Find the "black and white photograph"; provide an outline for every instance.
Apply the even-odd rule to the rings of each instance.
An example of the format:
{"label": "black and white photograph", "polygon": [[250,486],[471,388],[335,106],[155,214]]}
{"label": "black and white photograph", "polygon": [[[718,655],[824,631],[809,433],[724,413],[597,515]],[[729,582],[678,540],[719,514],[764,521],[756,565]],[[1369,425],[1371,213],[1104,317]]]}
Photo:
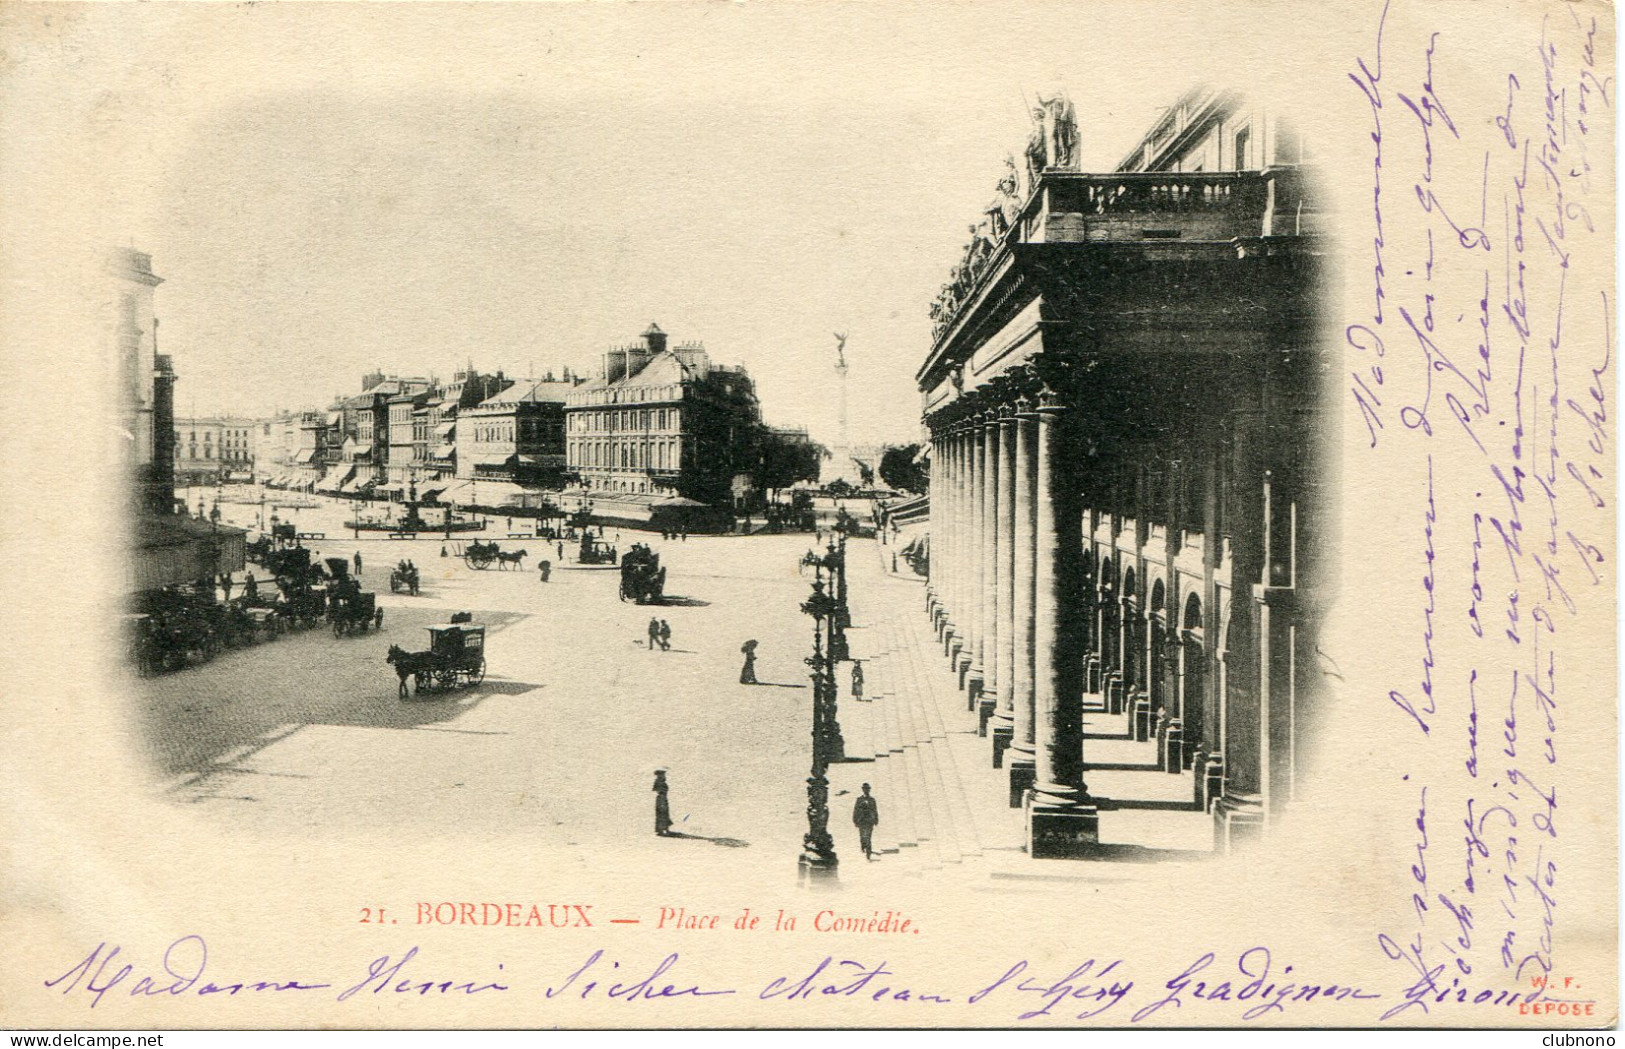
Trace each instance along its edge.
{"label": "black and white photograph", "polygon": [[18,634],[5,772],[16,855],[0,885],[0,911],[26,948],[0,969],[18,1028],[1351,1027],[1588,1029],[1617,1023],[1617,749],[1613,513],[1613,13],[1590,2],[1482,9],[1450,0],[1370,4],[668,4],[28,5],[0,12],[9,358],[17,384],[6,564]]}

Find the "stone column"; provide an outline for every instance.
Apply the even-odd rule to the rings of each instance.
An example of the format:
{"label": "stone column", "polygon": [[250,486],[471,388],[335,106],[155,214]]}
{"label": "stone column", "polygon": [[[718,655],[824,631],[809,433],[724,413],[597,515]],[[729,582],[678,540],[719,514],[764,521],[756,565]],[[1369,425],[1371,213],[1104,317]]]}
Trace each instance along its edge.
{"label": "stone column", "polygon": [[1260,597],[1268,581],[1265,534],[1269,518],[1266,492],[1263,414],[1256,410],[1233,411],[1235,475],[1230,485],[1234,498],[1228,501],[1233,594],[1225,652],[1220,745],[1223,764],[1222,794],[1213,809],[1220,851],[1228,852],[1242,839],[1260,833],[1264,820],[1264,768],[1269,760],[1265,701],[1268,622],[1263,620],[1267,610]]}
{"label": "stone column", "polygon": [[964,648],[966,634],[964,617],[962,548],[964,531],[963,518],[965,471],[963,432],[956,422],[951,438],[953,447],[953,482],[949,560],[950,582],[949,616],[950,630],[950,670],[957,673],[960,651]]}
{"label": "stone column", "polygon": [[998,506],[1000,450],[997,414],[991,410],[979,419],[982,449],[981,460],[981,540],[978,559],[981,585],[978,600],[980,632],[979,651],[983,682],[978,697],[978,731],[985,733],[990,719],[998,703],[999,674],[998,655],[999,636],[998,629]]}
{"label": "stone column", "polygon": [[942,485],[940,449],[940,438],[933,426],[929,443],[930,451],[928,474],[928,530],[931,556],[928,562],[927,583],[925,590],[925,610],[935,626],[940,586],[940,572],[936,559],[940,546],[940,517]]}
{"label": "stone column", "polygon": [[1085,856],[1099,841],[1098,814],[1083,779],[1083,708],[1080,676],[1082,657],[1076,609],[1069,606],[1081,572],[1081,494],[1069,468],[1069,450],[1063,437],[1064,408],[1051,401],[1040,406],[1036,444],[1037,500],[1035,532],[1035,646],[1036,784],[1027,812],[1029,854],[1035,858]]}
{"label": "stone column", "polygon": [[966,537],[962,561],[966,569],[965,599],[967,632],[967,647],[961,658],[960,684],[967,694],[967,705],[973,710],[983,684],[983,623],[984,611],[981,600],[984,562],[979,555],[983,539],[982,516],[982,499],[984,483],[983,454],[984,441],[979,418],[973,415],[966,425],[967,472]]}
{"label": "stone column", "polygon": [[959,487],[960,476],[958,450],[958,435],[952,423],[946,427],[944,439],[945,476],[944,503],[944,541],[942,555],[944,589],[941,597],[943,608],[941,636],[944,646],[944,654],[949,656],[952,665],[954,654],[952,643],[958,632],[956,626],[959,609],[957,598],[957,554]]}
{"label": "stone column", "polygon": [[994,518],[994,562],[996,574],[994,648],[997,673],[997,694],[991,722],[994,768],[1001,767],[1014,735],[1013,709],[1014,641],[1013,607],[1014,589],[1014,522],[1015,476],[1014,472],[1016,423],[1010,408],[1004,408],[994,423],[998,436],[996,460],[997,464]]}
{"label": "stone column", "polygon": [[1012,643],[1011,679],[1012,752],[1008,757],[1011,807],[1019,807],[1035,779],[1034,604],[1034,550],[1037,475],[1034,451],[1038,417],[1025,399],[1018,402],[1014,431],[1012,477]]}

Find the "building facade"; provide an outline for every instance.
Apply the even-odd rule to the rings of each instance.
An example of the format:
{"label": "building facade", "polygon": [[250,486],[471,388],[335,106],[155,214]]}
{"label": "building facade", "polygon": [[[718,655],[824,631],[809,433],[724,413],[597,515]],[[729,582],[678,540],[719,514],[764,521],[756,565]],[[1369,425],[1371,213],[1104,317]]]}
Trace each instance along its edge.
{"label": "building facade", "polygon": [[1319,675],[1313,642],[1326,594],[1327,495],[1335,412],[1323,384],[1330,359],[1317,308],[1321,249],[1300,143],[1277,118],[1233,93],[1203,89],[1184,96],[1113,173],[1078,171],[1075,122],[1064,98],[1042,102],[1028,146],[1027,172],[1009,171],[976,237],[933,309],[934,342],[917,376],[931,442],[929,609],[943,648],[992,742],[989,758],[1027,815],[1029,852],[1036,856],[1098,855],[1101,823],[1115,806],[1090,793],[1087,717],[1155,745],[1157,768],[1188,780],[1192,808],[1211,814],[1220,849],[1259,831],[1290,802],[1312,737]]}
{"label": "building facade", "polygon": [[457,476],[464,480],[502,481],[526,487],[560,488],[565,470],[565,403],[575,384],[566,381],[520,379],[472,407],[460,411],[456,428],[457,454]]}
{"label": "building facade", "polygon": [[175,454],[175,480],[178,485],[209,485],[250,480],[254,472],[256,454],[255,421],[246,419],[218,418],[175,418],[172,425]]}
{"label": "building facade", "polygon": [[149,254],[121,247],[112,252],[105,271],[109,281],[108,317],[109,359],[114,374],[113,403],[118,466],[130,496],[129,558],[126,591],[132,594],[185,584],[201,583],[209,589],[218,573],[240,570],[245,563],[246,537],[242,530],[192,518],[177,510],[175,495],[175,422],[173,408],[176,377],[169,355],[157,353],[158,322],[154,291],[164,281],[153,272]]}
{"label": "building facade", "polygon": [[115,431],[119,437],[117,460],[128,481],[134,507],[143,512],[166,515],[174,511],[174,470],[173,415],[175,375],[169,355],[158,353],[158,319],[155,308],[155,290],[164,280],[153,272],[149,254],[121,248],[110,254],[106,269],[110,285],[108,304],[113,382],[108,385],[115,393]]}
{"label": "building facade", "polygon": [[668,350],[666,334],[652,324],[639,342],[604,353],[599,376],[572,390],[565,405],[567,466],[591,490],[611,494],[680,496],[713,506],[731,505],[735,477],[749,470],[755,459],[753,443],[762,421],[751,377],[741,368],[714,364],[702,344],[690,343]]}

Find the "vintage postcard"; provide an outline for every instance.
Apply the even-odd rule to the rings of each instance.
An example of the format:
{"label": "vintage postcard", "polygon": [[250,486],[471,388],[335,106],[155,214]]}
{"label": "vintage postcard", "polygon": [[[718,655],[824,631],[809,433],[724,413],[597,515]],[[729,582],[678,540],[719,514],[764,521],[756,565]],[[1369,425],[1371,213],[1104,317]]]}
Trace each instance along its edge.
{"label": "vintage postcard", "polygon": [[1595,0],[944,4],[682,3],[8,4],[0,8],[0,129],[9,466],[4,475],[6,666],[0,1023],[22,1029],[1613,1027],[1618,1016],[1614,10]]}

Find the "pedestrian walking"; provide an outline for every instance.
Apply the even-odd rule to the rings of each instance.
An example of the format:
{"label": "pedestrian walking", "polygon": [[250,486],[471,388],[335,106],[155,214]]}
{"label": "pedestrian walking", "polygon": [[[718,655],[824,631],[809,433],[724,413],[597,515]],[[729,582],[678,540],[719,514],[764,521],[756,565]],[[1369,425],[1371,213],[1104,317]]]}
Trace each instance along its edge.
{"label": "pedestrian walking", "polygon": [[740,684],[754,685],[758,683],[754,669],[758,642],[754,639],[745,641],[740,650],[744,656],[744,660],[739,679]]}
{"label": "pedestrian walking", "polygon": [[440,556],[444,558],[448,557],[447,547],[443,544],[441,549]]}
{"label": "pedestrian walking", "polygon": [[556,543],[556,551],[557,557],[561,562],[564,558],[564,542],[561,540]]}
{"label": "pedestrian walking", "polygon": [[552,566],[552,562],[548,560],[543,560],[539,562],[540,580],[543,584],[549,581]]}
{"label": "pedestrian walking", "polygon": [[229,602],[231,598],[232,586],[232,580],[230,574],[221,574],[220,581],[224,594],[224,600]]}
{"label": "pedestrian walking", "polygon": [[362,572],[363,558],[358,548],[354,555],[353,561],[355,574],[359,577]]}
{"label": "pedestrian walking", "polygon": [[661,651],[669,651],[671,636],[672,632],[668,622],[663,619],[659,621],[658,637]]}
{"label": "pedestrian walking", "polygon": [[897,554],[894,550],[891,555],[891,570],[894,575],[898,572],[898,565]]}
{"label": "pedestrian walking", "polygon": [[664,769],[655,770],[655,779],[652,789],[656,796],[655,803],[655,833],[659,836],[669,836],[672,823],[668,798],[669,786]]}
{"label": "pedestrian walking", "polygon": [[864,671],[861,661],[854,659],[851,674],[851,692],[854,699],[862,700],[864,696]]}
{"label": "pedestrian walking", "polygon": [[257,599],[257,582],[252,570],[247,573],[245,584],[245,596],[247,600],[251,602]]}
{"label": "pedestrian walking", "polygon": [[654,651],[660,643],[661,624],[657,618],[652,618],[649,622],[647,630],[649,651]]}
{"label": "pedestrian walking", "polygon": [[877,800],[871,795],[871,786],[867,783],[863,783],[861,796],[854,801],[853,822],[858,829],[861,847],[866,859],[872,859],[872,836],[874,827],[879,823]]}

